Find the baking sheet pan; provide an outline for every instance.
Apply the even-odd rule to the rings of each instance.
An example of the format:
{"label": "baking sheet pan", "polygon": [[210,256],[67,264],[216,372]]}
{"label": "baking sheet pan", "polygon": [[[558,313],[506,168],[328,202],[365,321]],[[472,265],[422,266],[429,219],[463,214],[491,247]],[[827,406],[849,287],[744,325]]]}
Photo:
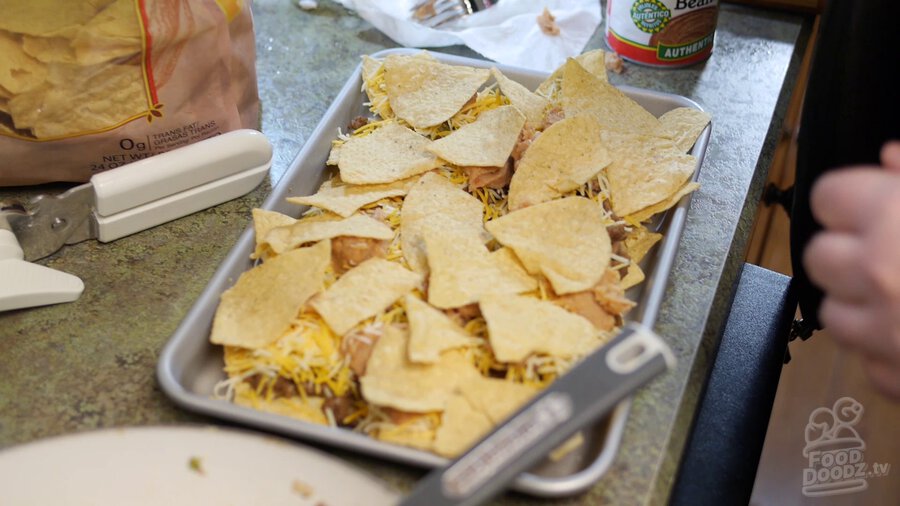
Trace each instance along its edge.
{"label": "baking sheet pan", "polygon": [[[163,350],[157,368],[158,379],[164,392],[180,406],[189,410],[288,436],[334,446],[390,460],[423,467],[436,467],[446,464],[447,459],[422,451],[379,441],[350,430],[322,426],[246,408],[212,397],[214,385],[224,378],[222,348],[209,343],[208,338],[220,294],[234,284],[241,273],[251,268],[254,263],[248,258],[255,247],[253,231],[248,215],[248,226]],[[536,496],[561,497],[582,492],[598,480],[610,466],[618,449],[631,401],[623,401],[607,418],[581,431],[585,443],[558,461],[546,461],[528,473],[521,474],[511,486],[515,490]],[[363,104],[368,99],[361,90],[360,67],[356,68],[283,177],[263,204],[263,208],[298,217],[306,209],[286,202],[286,197],[313,194],[328,174],[325,164],[334,138],[357,115],[370,113]],[[690,199],[690,194],[653,224],[665,237],[641,264],[647,274],[645,282],[629,290],[627,295],[639,304],[627,317],[652,328],[660,307],[669,273],[683,228]],[[622,86],[621,90],[656,116],[678,107],[701,108],[694,102],[681,96]],[[492,62],[432,52],[434,56],[444,63],[486,67],[496,66],[507,76],[534,90],[548,75],[544,73],[496,64]],[[706,127],[691,152],[698,159],[693,179],[697,179],[712,127]],[[391,49],[371,55],[377,59],[393,53],[415,53],[419,50]]]}

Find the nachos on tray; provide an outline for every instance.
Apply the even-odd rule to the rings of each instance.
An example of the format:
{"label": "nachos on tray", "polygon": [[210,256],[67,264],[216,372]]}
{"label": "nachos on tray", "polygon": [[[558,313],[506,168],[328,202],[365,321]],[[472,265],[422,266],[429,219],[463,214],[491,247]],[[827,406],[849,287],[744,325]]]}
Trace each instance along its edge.
{"label": "nachos on tray", "polygon": [[534,395],[615,333],[634,304],[625,291],[644,280],[639,263],[661,236],[645,224],[699,186],[691,180],[697,160],[688,152],[710,118],[694,109],[675,109],[659,119],[607,82],[603,51],[593,51],[568,61],[534,91],[492,69],[447,65],[425,52],[414,55],[390,55],[381,60],[363,56],[362,77],[371,115],[357,118],[334,142],[328,161],[332,175],[314,195],[291,197],[300,218],[258,209],[253,212],[258,263],[222,295],[210,339],[223,347],[226,378],[216,388],[217,395],[237,404],[314,423],[348,428],[381,440],[455,457]]}

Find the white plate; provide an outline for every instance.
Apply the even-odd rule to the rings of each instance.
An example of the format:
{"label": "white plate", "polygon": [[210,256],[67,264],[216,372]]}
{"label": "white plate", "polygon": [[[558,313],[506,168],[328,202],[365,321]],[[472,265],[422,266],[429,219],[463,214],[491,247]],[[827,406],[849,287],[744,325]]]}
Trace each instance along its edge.
{"label": "white plate", "polygon": [[75,505],[245,505],[384,505],[397,503],[397,496],[379,481],[331,457],[288,441],[246,432],[209,427],[146,427],[102,430],[41,440],[0,452],[0,504],[17,506],[58,504]]}

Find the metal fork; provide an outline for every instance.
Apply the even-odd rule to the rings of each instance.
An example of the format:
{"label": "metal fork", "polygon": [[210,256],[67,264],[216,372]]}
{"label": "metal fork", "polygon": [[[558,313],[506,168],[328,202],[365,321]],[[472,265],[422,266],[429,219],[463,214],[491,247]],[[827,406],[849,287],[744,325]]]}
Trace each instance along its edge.
{"label": "metal fork", "polygon": [[411,11],[412,19],[428,27],[435,28],[460,18],[491,7],[498,0],[423,0],[412,7]]}

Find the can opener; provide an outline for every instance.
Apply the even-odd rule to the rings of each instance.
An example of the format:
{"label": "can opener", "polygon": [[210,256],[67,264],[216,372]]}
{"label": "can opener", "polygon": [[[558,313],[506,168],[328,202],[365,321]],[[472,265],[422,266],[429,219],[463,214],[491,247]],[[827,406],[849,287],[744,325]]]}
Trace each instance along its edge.
{"label": "can opener", "polygon": [[25,203],[0,206],[0,311],[73,301],[82,293],[84,286],[79,277],[29,262],[49,256],[65,245],[92,239],[108,242],[202,210],[246,194],[263,180],[271,164],[273,149],[266,137],[258,131],[245,129],[227,133],[94,175],[88,183],[74,187],[59,195],[40,195]]}

